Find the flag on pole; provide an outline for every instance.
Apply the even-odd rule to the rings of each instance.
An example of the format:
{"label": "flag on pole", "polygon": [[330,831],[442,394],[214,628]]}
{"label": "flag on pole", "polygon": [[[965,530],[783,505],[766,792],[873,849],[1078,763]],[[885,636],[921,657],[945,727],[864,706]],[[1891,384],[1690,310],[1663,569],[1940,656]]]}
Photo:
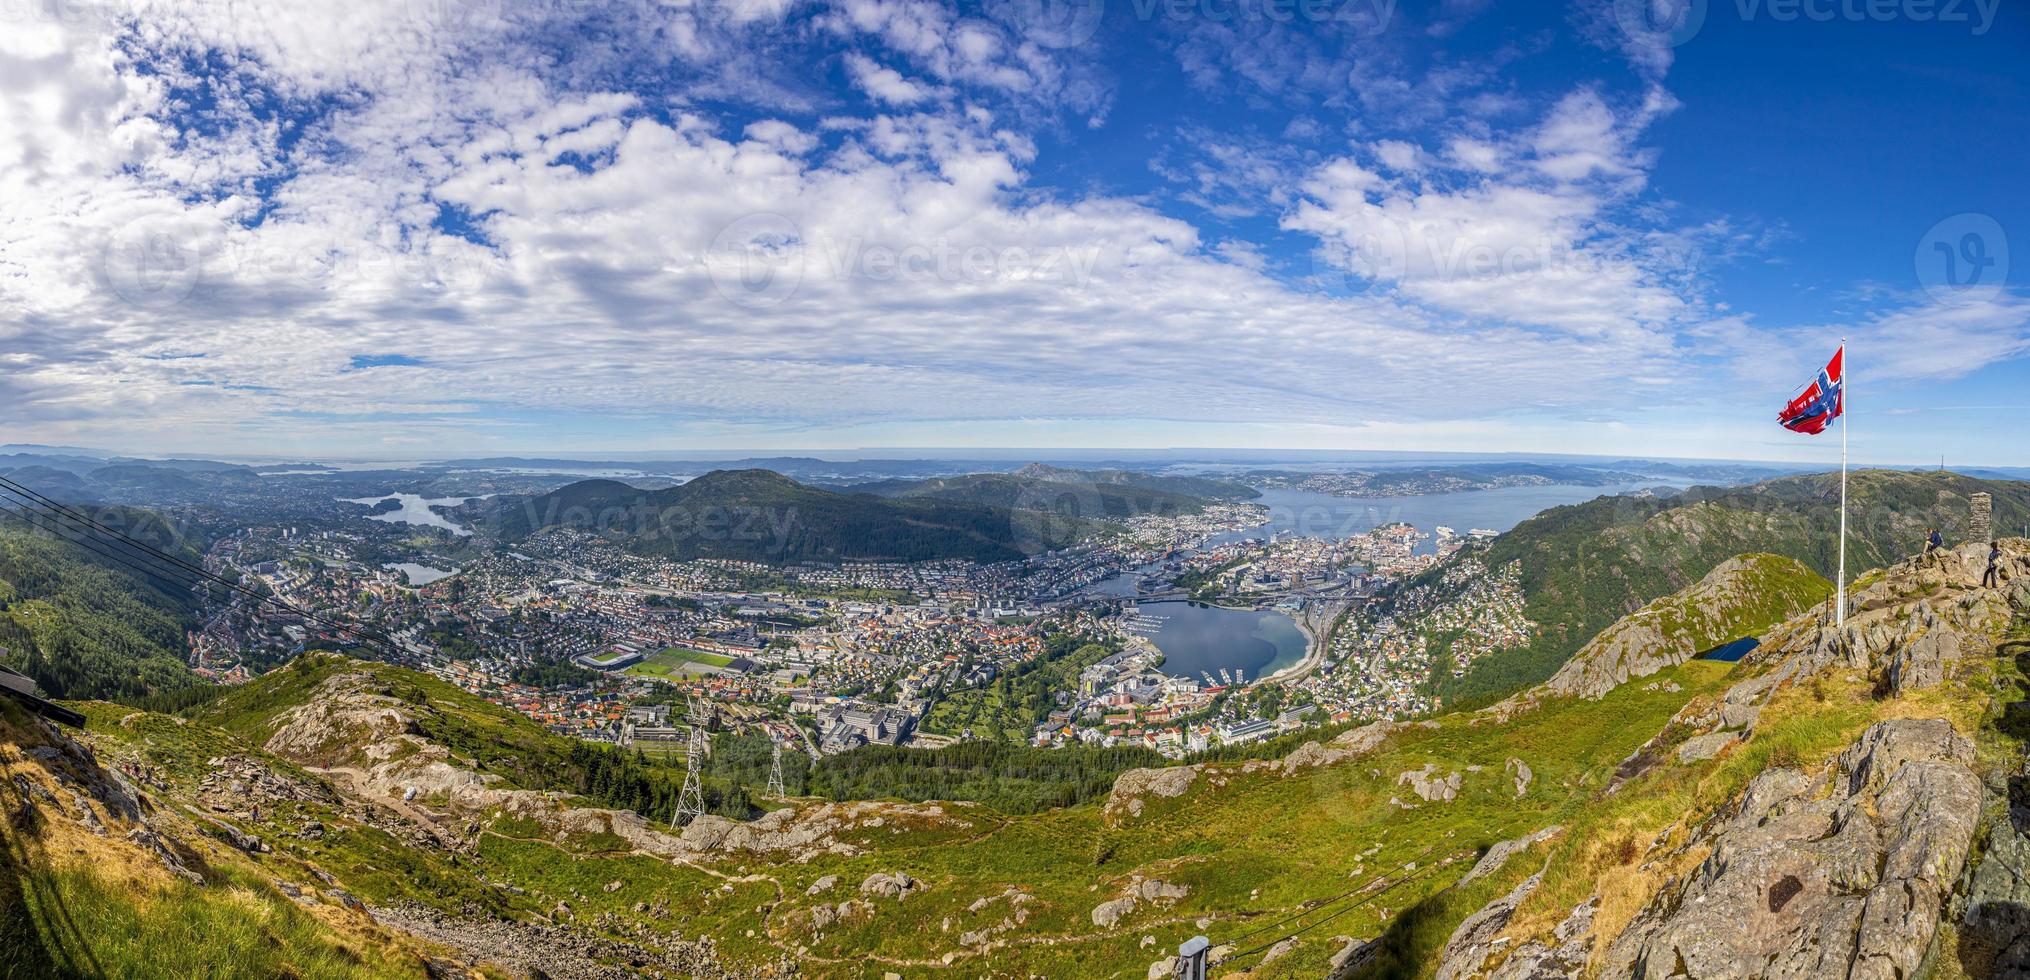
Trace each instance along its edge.
{"label": "flag on pole", "polygon": [[[1843,417],[1845,388],[1843,375],[1844,337],[1833,357],[1812,382],[1788,402],[1778,416],[1779,423],[1793,431],[1811,435],[1821,434],[1837,419]],[[1847,424],[1841,424],[1842,446],[1840,500],[1839,553],[1835,600],[1836,624],[1844,625],[1846,607],[1844,591],[1847,526]]]}
{"label": "flag on pole", "polygon": [[1814,380],[1804,387],[1803,391],[1790,401],[1779,414],[1779,423],[1793,431],[1813,435],[1822,434],[1844,411],[1842,365],[1844,350],[1843,344]]}

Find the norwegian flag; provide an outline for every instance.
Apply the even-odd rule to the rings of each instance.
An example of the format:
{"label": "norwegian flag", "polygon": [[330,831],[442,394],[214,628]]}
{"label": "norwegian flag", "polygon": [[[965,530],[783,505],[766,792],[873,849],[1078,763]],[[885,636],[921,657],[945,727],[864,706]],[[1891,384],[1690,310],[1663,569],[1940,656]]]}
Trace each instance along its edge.
{"label": "norwegian flag", "polygon": [[1844,412],[1842,368],[1844,349],[1844,345],[1835,352],[1828,364],[1804,390],[1790,401],[1779,414],[1779,423],[1792,431],[1815,435],[1823,432]]}

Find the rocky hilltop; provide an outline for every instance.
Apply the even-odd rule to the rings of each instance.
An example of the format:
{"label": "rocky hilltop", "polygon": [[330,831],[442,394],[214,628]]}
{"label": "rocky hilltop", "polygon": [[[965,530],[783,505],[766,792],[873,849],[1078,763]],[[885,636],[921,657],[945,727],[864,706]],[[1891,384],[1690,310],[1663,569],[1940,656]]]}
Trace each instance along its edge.
{"label": "rocky hilltop", "polygon": [[[1970,547],[1900,564],[1862,579],[1844,628],[1823,608],[1775,627],[1742,666],[1748,674],[1713,698],[1696,698],[1621,768],[1614,792],[1685,778],[1717,760],[1711,774],[1682,790],[1696,805],[1679,816],[1654,819],[1554,850],[1539,871],[1470,915],[1449,937],[1436,971],[1439,977],[1876,978],[2030,975],[2030,812],[2026,793],[2024,668],[2030,665],[2030,563],[2021,539],[2008,542],[2003,589],[1978,587],[1986,549]],[[1603,847],[1615,858],[1600,868]]]}
{"label": "rocky hilltop", "polygon": [[1597,698],[1628,680],[1649,676],[1723,644],[1753,638],[1760,630],[1830,598],[1833,586],[1797,561],[1777,555],[1754,554],[1728,559],[1683,592],[1656,600],[1597,635],[1535,693]]}

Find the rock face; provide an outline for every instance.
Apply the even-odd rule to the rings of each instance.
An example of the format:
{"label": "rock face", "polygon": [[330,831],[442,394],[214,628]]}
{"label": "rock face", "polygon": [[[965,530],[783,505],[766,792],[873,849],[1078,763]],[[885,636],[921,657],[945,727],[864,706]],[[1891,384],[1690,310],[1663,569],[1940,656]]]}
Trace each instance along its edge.
{"label": "rock face", "polygon": [[1681,744],[1678,751],[1680,761],[1687,764],[1711,759],[1717,756],[1720,752],[1740,739],[1740,733],[1728,731],[1721,731],[1693,737]]}
{"label": "rock face", "polygon": [[1187,896],[1190,890],[1188,886],[1170,883],[1157,879],[1132,879],[1121,897],[1101,903],[1091,911],[1090,918],[1094,925],[1109,929],[1144,902],[1173,902]]}
{"label": "rock face", "polygon": [[1479,969],[1495,948],[1494,940],[1508,923],[1523,900],[1540,884],[1542,876],[1541,871],[1526,879],[1509,892],[1468,916],[1449,937],[1436,973],[1437,980],[1461,980]]}
{"label": "rock face", "polygon": [[1512,856],[1556,835],[1563,829],[1560,825],[1552,825],[1527,836],[1495,843],[1459,881],[1455,887],[1461,887],[1479,878],[1500,870]]}
{"label": "rock face", "polygon": [[1593,916],[1598,907],[1597,897],[1578,906],[1556,927],[1549,942],[1529,941],[1516,948],[1490,976],[1488,980],[1561,980],[1582,975],[1593,947],[1592,932]]}
{"label": "rock face", "polygon": [[2030,836],[2018,827],[2030,828],[2030,800],[1995,822],[1982,860],[1972,875],[1960,930],[1961,962],[1976,976],[2005,977],[2030,977]]}
{"label": "rock face", "polygon": [[1805,593],[1792,589],[1771,589],[1771,582],[1809,582],[1814,574],[1794,560],[1773,555],[1744,555],[1719,564],[1692,588],[1654,602],[1609,627],[1572,657],[1541,689],[1548,694],[1598,698],[1630,679],[1644,677],[1692,658],[1707,648],[1739,638],[1736,624],[1775,615],[1778,620],[1801,612],[1809,603]]}
{"label": "rock face", "polygon": [[1972,843],[1981,797],[1981,785],[1971,768],[1974,748],[1942,719],[1883,721],[1871,727],[1829,767],[1815,774],[1772,768],[1756,778],[1729,812],[1705,832],[1710,855],[1682,879],[1662,889],[1609,946],[1602,973],[1653,980],[1676,977],[1705,980],[1724,978],[1909,978],[1922,959]]}

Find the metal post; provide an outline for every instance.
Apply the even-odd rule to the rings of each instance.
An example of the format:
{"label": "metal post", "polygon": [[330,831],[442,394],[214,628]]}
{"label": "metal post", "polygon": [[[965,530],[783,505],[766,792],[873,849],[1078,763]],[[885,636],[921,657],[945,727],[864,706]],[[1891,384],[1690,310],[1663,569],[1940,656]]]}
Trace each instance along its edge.
{"label": "metal post", "polygon": [[1206,980],[1207,958],[1211,943],[1208,938],[1202,935],[1193,937],[1180,945],[1174,976],[1179,980]]}

